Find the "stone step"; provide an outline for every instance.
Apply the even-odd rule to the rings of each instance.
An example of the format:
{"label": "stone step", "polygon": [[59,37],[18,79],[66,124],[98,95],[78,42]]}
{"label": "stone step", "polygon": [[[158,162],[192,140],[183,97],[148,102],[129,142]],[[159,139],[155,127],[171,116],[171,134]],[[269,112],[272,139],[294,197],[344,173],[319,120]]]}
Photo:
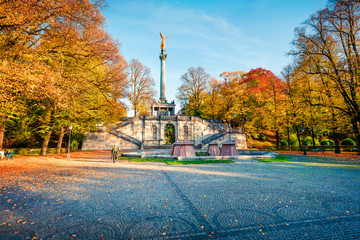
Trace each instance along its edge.
{"label": "stone step", "polygon": [[172,144],[166,144],[162,145],[156,146],[150,146],[146,145],[145,144],[144,149],[172,149]]}

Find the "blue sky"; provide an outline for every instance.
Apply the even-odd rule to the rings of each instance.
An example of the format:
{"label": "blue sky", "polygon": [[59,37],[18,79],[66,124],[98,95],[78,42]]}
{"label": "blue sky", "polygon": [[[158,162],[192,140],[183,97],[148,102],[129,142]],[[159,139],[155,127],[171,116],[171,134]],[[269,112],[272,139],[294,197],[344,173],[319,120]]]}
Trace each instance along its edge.
{"label": "blue sky", "polygon": [[[164,36],[169,36],[166,43],[167,50],[166,95],[168,101],[175,100],[177,89],[181,85],[180,76],[186,72],[188,68],[202,66],[212,77],[218,78],[223,71],[248,71],[254,68],[261,67],[266,68],[279,75],[283,67],[291,62],[291,58],[285,55],[291,48],[290,44],[294,37],[294,29],[316,11],[326,7],[327,0],[183,0],[179,1],[151,0],[107,0],[107,7],[103,8],[103,13],[107,20],[106,31],[121,43],[120,48],[122,54],[128,62],[135,57],[150,68],[152,77],[156,80],[157,100],[159,96],[160,62],[159,57],[161,39],[158,32],[162,32]],[[178,104],[176,112],[180,108]],[[132,115],[130,110],[128,115]]]}

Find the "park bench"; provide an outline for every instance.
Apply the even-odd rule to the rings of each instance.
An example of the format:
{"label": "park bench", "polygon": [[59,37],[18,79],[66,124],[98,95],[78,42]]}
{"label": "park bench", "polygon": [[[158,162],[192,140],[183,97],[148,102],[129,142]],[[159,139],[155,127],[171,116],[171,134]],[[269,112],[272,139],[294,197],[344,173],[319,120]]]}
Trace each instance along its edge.
{"label": "park bench", "polygon": [[324,152],[324,149],[311,149],[312,152],[321,152],[319,151]]}

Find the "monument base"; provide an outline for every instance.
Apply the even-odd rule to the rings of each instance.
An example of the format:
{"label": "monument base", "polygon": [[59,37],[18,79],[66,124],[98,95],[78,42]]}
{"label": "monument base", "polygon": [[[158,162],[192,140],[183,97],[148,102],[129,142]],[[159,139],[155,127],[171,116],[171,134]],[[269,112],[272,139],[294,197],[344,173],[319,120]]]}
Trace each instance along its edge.
{"label": "monument base", "polygon": [[151,106],[151,116],[175,116],[175,104],[173,100],[171,103],[167,103],[167,101],[165,100],[163,101],[159,101],[159,103]]}
{"label": "monument base", "polygon": [[86,134],[86,140],[83,141],[82,150],[104,150],[111,149],[116,144],[121,149],[135,149],[146,148],[159,149],[165,147],[168,127],[171,125],[174,130],[174,137],[176,141],[185,142],[192,142],[197,147],[201,147],[206,150],[209,143],[221,145],[230,138],[234,141],[238,149],[247,149],[246,136],[243,132],[239,131],[230,130],[227,125],[220,122],[216,122],[209,120],[201,119],[197,117],[183,116],[158,116],[141,116],[130,118],[122,118],[119,123],[109,128],[100,125],[95,132],[90,132]]}

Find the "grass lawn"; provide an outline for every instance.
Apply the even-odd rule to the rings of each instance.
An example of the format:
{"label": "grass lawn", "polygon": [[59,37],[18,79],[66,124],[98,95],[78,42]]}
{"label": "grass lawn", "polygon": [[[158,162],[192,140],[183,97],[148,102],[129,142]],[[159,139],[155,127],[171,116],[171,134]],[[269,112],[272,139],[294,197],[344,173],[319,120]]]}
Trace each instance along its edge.
{"label": "grass lawn", "polygon": [[282,155],[278,155],[274,158],[270,159],[255,159],[261,162],[291,162],[288,160],[286,160],[292,158],[287,156]]}
{"label": "grass lawn", "polygon": [[180,161],[172,159],[168,159],[150,158],[145,158],[127,157],[120,157],[117,159],[122,160],[127,160],[131,162],[154,162],[165,163],[169,165],[180,165],[199,164],[209,164],[228,163],[234,163],[234,161],[230,160],[202,160],[184,161]]}

